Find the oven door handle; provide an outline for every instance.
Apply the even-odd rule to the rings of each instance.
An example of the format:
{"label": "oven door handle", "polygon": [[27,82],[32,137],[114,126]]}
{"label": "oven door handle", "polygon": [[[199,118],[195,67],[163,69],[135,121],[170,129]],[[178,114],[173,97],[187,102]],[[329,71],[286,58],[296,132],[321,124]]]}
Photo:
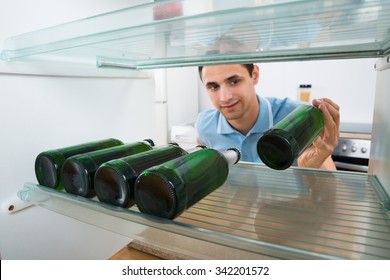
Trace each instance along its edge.
{"label": "oven door handle", "polygon": [[368,172],[368,166],[352,164],[343,162],[335,161],[334,162],[336,166],[336,167],[350,170],[364,172]]}

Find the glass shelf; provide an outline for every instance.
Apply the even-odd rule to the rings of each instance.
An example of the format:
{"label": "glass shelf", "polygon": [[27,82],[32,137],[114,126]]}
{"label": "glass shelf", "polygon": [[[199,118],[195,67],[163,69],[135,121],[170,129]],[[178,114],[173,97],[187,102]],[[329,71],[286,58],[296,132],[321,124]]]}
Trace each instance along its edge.
{"label": "glass shelf", "polygon": [[109,67],[139,69],[149,69],[170,67],[242,62],[261,62],[312,59],[378,57],[390,53],[390,0],[360,0],[320,1],[274,0],[269,1],[251,0],[231,1],[223,0],[177,0],[175,1],[160,1],[128,8],[64,24],[9,38],[5,43],[5,48],[0,55],[3,60],[14,60],[26,57],[77,60],[96,63],[98,67]]}
{"label": "glass shelf", "polygon": [[[182,253],[192,258],[245,258],[310,259],[390,259],[390,249],[389,199],[374,175],[339,171],[332,172],[310,169],[291,168],[281,171],[272,170],[262,165],[246,163],[239,163],[231,168],[226,183],[172,221],[146,215],[138,211],[136,207],[128,209],[120,208],[105,204],[93,199],[88,199],[27,182],[18,195],[21,199],[90,224],[148,243],[153,243],[168,250]],[[227,254],[238,251],[236,255]]]}

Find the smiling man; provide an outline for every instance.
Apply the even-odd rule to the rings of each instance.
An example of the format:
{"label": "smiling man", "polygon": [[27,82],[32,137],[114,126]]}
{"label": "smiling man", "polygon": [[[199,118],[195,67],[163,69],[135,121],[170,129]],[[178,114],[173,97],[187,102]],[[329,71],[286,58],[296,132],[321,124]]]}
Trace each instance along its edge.
{"label": "smiling man", "polygon": [[[231,147],[239,148],[242,153],[242,161],[261,162],[256,149],[257,142],[261,135],[301,104],[287,98],[281,99],[270,97],[261,97],[256,94],[255,87],[259,80],[259,69],[257,65],[251,64],[237,64],[233,65],[199,66],[199,75],[215,108],[199,114],[196,124],[199,143],[218,150],[225,150]],[[332,153],[338,142],[340,117],[339,112],[339,106],[329,99],[324,98],[313,100],[313,105],[320,109],[324,115],[325,123],[323,132],[305,152],[299,157],[297,165],[301,167],[319,168],[331,170],[335,170],[335,166],[331,158]]]}

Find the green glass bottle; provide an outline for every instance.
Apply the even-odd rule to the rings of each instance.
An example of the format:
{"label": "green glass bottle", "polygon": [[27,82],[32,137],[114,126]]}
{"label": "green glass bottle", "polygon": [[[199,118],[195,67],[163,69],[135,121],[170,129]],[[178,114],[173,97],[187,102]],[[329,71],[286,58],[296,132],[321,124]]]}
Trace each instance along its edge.
{"label": "green glass bottle", "polygon": [[263,163],[273,169],[282,170],[288,168],[316,138],[322,132],[324,125],[324,118],[322,112],[314,106],[306,105],[302,105],[298,107],[270,129],[258,140],[257,147],[258,154]]}
{"label": "green glass bottle", "polygon": [[50,188],[59,189],[63,189],[63,186],[61,178],[61,171],[63,164],[67,158],[79,154],[98,150],[116,146],[123,145],[122,141],[115,139],[105,139],[71,146],[62,148],[45,151],[40,153],[37,157],[35,161],[35,174],[39,184]]}
{"label": "green glass bottle", "polygon": [[[134,191],[134,187],[135,181],[141,172],[149,168],[187,154],[189,153],[174,143],[172,143],[167,146],[156,148],[152,150],[118,159],[115,159],[102,164],[96,172],[94,181],[94,185],[97,197],[100,201],[117,206],[128,208],[135,204]],[[202,148],[194,148],[188,152],[191,152]]]}
{"label": "green glass bottle", "polygon": [[147,139],[143,141],[126,144],[119,146],[77,155],[68,158],[64,163],[62,169],[62,179],[66,192],[89,198],[95,197],[94,182],[94,176],[96,171],[100,166],[102,164],[110,160],[119,158],[151,150],[154,145],[153,140]]}
{"label": "green glass bottle", "polygon": [[224,152],[220,152],[213,149],[203,149],[180,157],[150,168],[141,173],[138,177],[135,184],[135,193],[136,205],[141,212],[165,218],[172,219],[178,216],[186,209],[190,207],[222,185],[226,181],[229,171],[229,167],[239,161],[240,157],[240,153],[236,148],[231,148]]}

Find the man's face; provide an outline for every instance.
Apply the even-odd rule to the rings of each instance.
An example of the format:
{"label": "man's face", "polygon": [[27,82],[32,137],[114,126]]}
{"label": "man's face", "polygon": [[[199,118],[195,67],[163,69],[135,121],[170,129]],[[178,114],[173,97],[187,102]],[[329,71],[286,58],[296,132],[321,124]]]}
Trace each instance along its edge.
{"label": "man's face", "polygon": [[218,111],[220,111],[227,120],[237,120],[243,117],[253,103],[255,96],[255,91],[254,86],[257,84],[259,75],[258,67],[255,66],[251,77],[247,69],[243,65],[237,64],[238,65],[204,66],[202,70],[202,80],[213,104]]}

